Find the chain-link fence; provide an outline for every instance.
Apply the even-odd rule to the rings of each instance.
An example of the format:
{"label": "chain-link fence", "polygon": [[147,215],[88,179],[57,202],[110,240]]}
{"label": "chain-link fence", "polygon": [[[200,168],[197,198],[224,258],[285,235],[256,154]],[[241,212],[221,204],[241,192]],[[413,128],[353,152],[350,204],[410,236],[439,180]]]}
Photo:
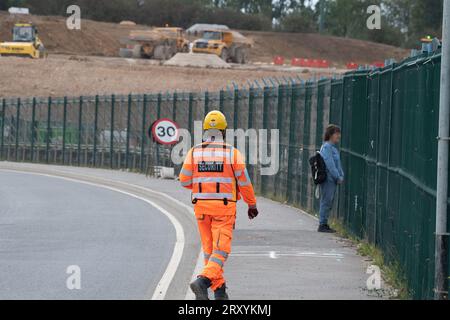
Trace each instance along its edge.
{"label": "chain-link fence", "polygon": [[417,57],[382,69],[350,72],[341,79],[325,79],[307,82],[295,78],[271,79],[253,83],[248,88],[233,88],[213,93],[184,93],[44,99],[4,99],[0,107],[0,156],[2,160],[20,161],[133,170],[147,173],[156,166],[174,166],[171,160],[171,147],[158,145],[148,135],[151,124],[162,117],[173,119],[183,128],[193,132],[194,121],[201,121],[208,111],[219,108],[227,116],[231,129],[279,129],[279,172],[273,176],[260,175],[261,165],[248,164],[249,173],[259,194],[300,207],[310,212],[317,212],[319,207],[309,173],[309,159],[320,147],[325,126],[331,122],[343,126],[342,153],[346,182],[340,189],[338,203],[335,213],[355,235],[368,240],[383,249],[388,262],[398,262],[402,268],[415,298],[433,298],[434,264],[435,197],[440,63],[440,54]]}

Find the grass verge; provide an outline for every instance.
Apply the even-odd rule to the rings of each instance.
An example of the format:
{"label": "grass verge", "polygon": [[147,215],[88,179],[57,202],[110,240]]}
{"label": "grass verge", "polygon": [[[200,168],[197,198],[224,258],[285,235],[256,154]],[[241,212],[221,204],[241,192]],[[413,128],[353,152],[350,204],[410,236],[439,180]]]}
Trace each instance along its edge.
{"label": "grass verge", "polygon": [[338,235],[349,240],[357,247],[357,251],[361,256],[370,258],[376,266],[380,267],[383,279],[388,286],[392,287],[395,292],[393,299],[407,300],[412,298],[407,285],[407,282],[402,269],[399,263],[387,263],[384,255],[381,249],[372,244],[371,244],[364,240],[358,238],[351,234],[345,227],[342,222],[334,218],[331,223],[332,227],[336,230]]}

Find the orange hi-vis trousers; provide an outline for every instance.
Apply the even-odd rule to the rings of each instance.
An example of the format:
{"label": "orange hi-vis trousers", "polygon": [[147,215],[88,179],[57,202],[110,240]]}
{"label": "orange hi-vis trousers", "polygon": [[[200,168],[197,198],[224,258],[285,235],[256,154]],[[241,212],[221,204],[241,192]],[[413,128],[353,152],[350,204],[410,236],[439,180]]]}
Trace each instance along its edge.
{"label": "orange hi-vis trousers", "polygon": [[205,266],[200,275],[209,279],[212,284],[211,289],[214,291],[222,286],[225,282],[223,275],[223,267],[231,251],[231,246],[236,217],[235,215],[196,215],[201,238],[205,261]]}

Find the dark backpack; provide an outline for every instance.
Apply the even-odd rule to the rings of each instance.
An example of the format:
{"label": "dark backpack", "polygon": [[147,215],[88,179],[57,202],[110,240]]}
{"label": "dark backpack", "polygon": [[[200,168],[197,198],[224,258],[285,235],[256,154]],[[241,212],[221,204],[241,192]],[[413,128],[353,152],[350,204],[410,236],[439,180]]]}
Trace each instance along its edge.
{"label": "dark backpack", "polygon": [[316,152],[316,153],[309,161],[311,167],[313,180],[316,185],[318,185],[322,184],[326,181],[327,177],[327,170],[325,162],[320,153],[321,152]]}

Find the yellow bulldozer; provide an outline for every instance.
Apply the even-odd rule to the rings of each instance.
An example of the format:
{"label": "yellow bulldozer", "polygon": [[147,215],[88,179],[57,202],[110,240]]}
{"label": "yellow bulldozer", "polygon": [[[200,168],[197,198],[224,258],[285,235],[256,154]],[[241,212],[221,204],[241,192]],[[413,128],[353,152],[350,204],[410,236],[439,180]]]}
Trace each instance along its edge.
{"label": "yellow bulldozer", "polygon": [[204,30],[202,38],[194,41],[193,48],[193,53],[200,53],[215,54],[227,62],[232,62],[240,64],[244,64],[248,62],[249,51],[252,46],[253,42],[236,31],[226,30]]}
{"label": "yellow bulldozer", "polygon": [[46,57],[46,51],[44,46],[42,42],[38,36],[38,30],[33,24],[29,23],[16,23],[13,28],[12,33],[12,38],[13,38],[11,42],[0,42],[0,56],[12,56],[29,57],[35,59],[43,58]]}

